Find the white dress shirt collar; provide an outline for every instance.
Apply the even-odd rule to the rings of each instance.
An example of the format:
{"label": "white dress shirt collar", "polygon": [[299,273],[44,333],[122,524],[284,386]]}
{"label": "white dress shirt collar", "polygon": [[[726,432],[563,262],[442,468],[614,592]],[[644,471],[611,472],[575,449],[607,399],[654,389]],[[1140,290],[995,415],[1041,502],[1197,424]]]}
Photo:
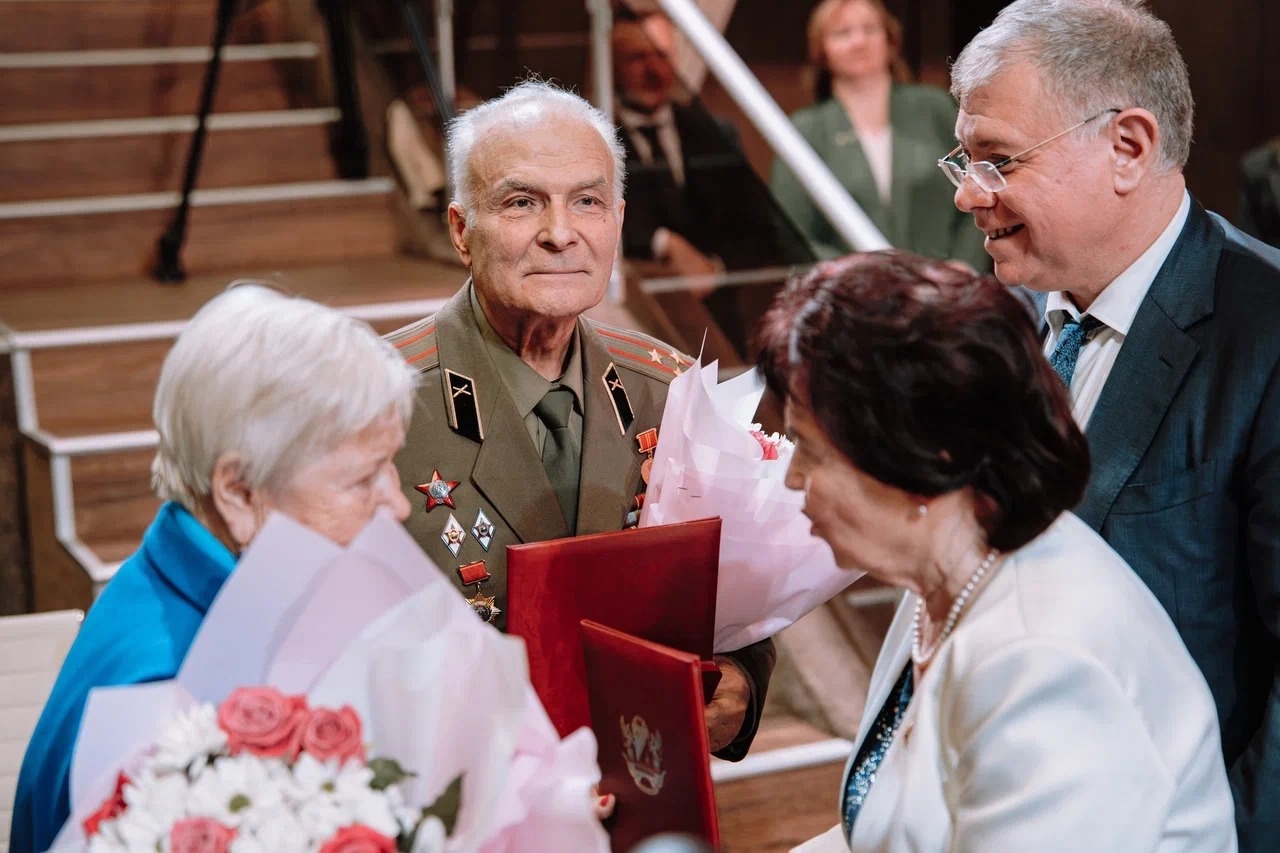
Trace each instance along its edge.
{"label": "white dress shirt collar", "polygon": [[629,132],[635,131],[638,127],[648,125],[663,127],[674,123],[674,115],[671,103],[666,103],[651,113],[642,112],[621,104],[617,105],[616,114],[618,122]]}

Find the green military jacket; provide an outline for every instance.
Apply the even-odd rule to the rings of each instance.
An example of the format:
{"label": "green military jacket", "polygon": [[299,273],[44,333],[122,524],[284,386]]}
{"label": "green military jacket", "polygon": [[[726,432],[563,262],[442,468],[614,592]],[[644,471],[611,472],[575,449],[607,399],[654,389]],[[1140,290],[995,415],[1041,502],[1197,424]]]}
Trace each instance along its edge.
{"label": "green military jacket", "polygon": [[[393,332],[386,337],[422,375],[412,422],[396,464],[412,509],[405,528],[468,599],[493,597],[496,627],[505,630],[507,545],[566,537],[569,533],[540,456],[491,359],[473,312],[469,282],[437,314]],[[645,487],[639,467],[646,457],[635,439],[642,431],[659,427],[670,381],[690,366],[692,360],[653,337],[578,318],[584,378],[583,423],[577,529],[579,535],[622,530]],[[730,655],[745,669],[752,688],[752,702],[738,738],[717,755],[734,761],[744,756],[754,736],[775,658],[773,643],[767,639]],[[482,561],[489,579],[478,587],[464,584],[457,569]],[[621,396],[609,387],[616,378],[625,392]]]}
{"label": "green military jacket", "polygon": [[[570,534],[535,446],[491,359],[473,313],[468,284],[438,313],[387,336],[422,376],[406,446],[395,461],[413,509],[405,526],[428,554],[471,599],[477,590],[472,585],[464,586],[455,569],[482,560],[490,577],[477,591],[495,599],[497,627],[505,628],[507,545],[566,537]],[[659,425],[669,383],[691,360],[659,341],[637,332],[625,332],[582,318],[578,321],[584,377],[583,424],[577,534],[622,530],[644,486],[639,467],[646,457],[640,450],[635,436]],[[448,497],[454,506],[425,494],[437,472]],[[616,403],[605,376],[619,378],[625,395]],[[463,533],[448,536],[451,517]]]}

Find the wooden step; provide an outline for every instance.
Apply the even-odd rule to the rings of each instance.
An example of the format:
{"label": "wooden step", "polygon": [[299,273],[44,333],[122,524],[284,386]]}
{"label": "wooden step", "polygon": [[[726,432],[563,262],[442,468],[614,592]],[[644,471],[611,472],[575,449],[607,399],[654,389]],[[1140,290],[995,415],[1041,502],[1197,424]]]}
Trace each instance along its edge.
{"label": "wooden step", "polygon": [[[149,128],[195,123],[194,116],[169,119],[41,125],[0,129],[0,203],[23,200],[81,197],[88,187],[103,196],[180,190],[192,133],[185,131],[144,132]],[[209,130],[197,186],[203,188],[329,180],[339,178],[329,147],[329,136],[337,111],[322,109],[234,115],[290,122],[297,113],[309,124]],[[16,130],[29,130],[24,139]]]}
{"label": "wooden step", "polygon": [[152,449],[77,458],[72,461],[72,475],[77,531],[81,540],[91,547],[103,562],[119,559],[121,550],[127,549],[126,554],[137,548],[160,503],[151,491],[150,468],[154,453]]}
{"label": "wooden step", "polygon": [[[836,808],[844,764],[842,759],[809,767],[749,778],[717,783],[715,789],[721,832],[723,853],[781,853],[833,827],[840,820]],[[826,740],[832,736],[776,707],[767,706],[748,758],[754,758],[774,750]]]}
{"label": "wooden step", "polygon": [[78,436],[102,433],[152,429],[152,401],[162,362],[172,345],[170,339],[101,346],[46,350],[31,353],[32,371],[40,427],[56,436]]}
{"label": "wooden step", "polygon": [[[286,266],[392,254],[397,246],[387,182],[341,182],[351,193],[301,199],[193,206],[183,258],[189,273],[252,267]],[[0,218],[0,257],[4,271],[0,287],[64,284],[75,281],[147,275],[155,265],[157,240],[171,219],[173,200],[142,196],[139,204],[154,203],[157,208],[118,212]],[[106,197],[86,202],[113,205],[129,197]],[[275,192],[316,185],[284,185],[270,188]],[[364,186],[382,187],[376,194],[365,194]]]}
{"label": "wooden step", "polygon": [[[162,364],[173,343],[168,339],[95,346],[44,350],[31,354],[37,408],[41,428],[56,436],[69,437],[153,429],[152,404]],[[375,330],[384,334],[411,322],[414,317],[374,322]]]}
{"label": "wooden step", "polygon": [[[180,286],[162,285],[148,279],[79,284],[56,288],[0,290],[0,322],[21,333],[90,326],[176,321],[185,320],[234,279],[260,280],[333,306],[448,299],[466,279],[463,268],[406,256],[389,256],[294,268],[242,267],[222,273],[196,275]],[[162,362],[172,344],[170,339],[35,350],[30,355],[38,424],[44,431],[62,437],[152,429],[152,399]],[[386,333],[418,318],[409,316],[373,323],[375,330]],[[626,319],[602,318],[626,324]]]}
{"label": "wooden step", "polygon": [[[459,85],[465,87],[483,98],[496,97],[509,87],[533,74],[567,88],[584,91],[589,77],[589,53],[585,44],[580,47],[531,47],[518,50],[514,61],[505,63],[514,77],[499,77],[500,71],[504,63],[497,61],[491,52],[480,53],[460,68]],[[414,56],[406,51],[396,50],[386,55],[385,62],[400,92],[423,83],[423,73]]]}
{"label": "wooden step", "polygon": [[107,281],[70,282],[60,288],[0,288],[0,322],[18,332],[39,332],[60,329],[186,320],[234,279],[267,280],[284,291],[336,306],[452,297],[467,278],[464,268],[456,264],[447,264],[408,255],[390,254],[382,256],[313,264],[290,265],[271,263],[256,266],[248,265],[222,271],[203,273],[195,272],[180,286],[158,284],[148,276],[125,277]]}
{"label": "wooden step", "polygon": [[[213,35],[217,3],[213,0],[3,0],[0,4],[0,52],[138,48],[164,46],[209,45]],[[228,44],[267,42],[280,33],[281,2],[265,2],[237,15],[230,30]]]}
{"label": "wooden step", "polygon": [[[66,65],[35,67],[20,64],[19,54],[0,56],[0,80],[0,114],[5,124],[14,124],[192,114],[198,109],[205,68],[205,61],[155,62],[140,59],[138,64]],[[222,67],[213,112],[239,112],[319,107],[316,49],[311,44],[312,55],[271,59],[237,58],[259,46],[228,48]]]}

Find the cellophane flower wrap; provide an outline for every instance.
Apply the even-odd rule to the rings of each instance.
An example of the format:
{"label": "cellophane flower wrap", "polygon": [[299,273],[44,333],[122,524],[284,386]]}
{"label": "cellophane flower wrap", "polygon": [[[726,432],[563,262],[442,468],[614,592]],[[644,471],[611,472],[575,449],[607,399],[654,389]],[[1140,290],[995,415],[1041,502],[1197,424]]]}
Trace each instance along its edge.
{"label": "cellophane flower wrap", "polygon": [[108,849],[270,851],[484,851],[608,851],[608,837],[594,814],[592,788],[599,780],[595,738],[586,728],[560,739],[528,682],[523,644],[484,625],[398,523],[384,512],[345,549],[279,514],[269,519],[218,594],[174,681],[92,690],[72,759],[72,813],[53,850]]}
{"label": "cellophane flower wrap", "polygon": [[863,574],[838,568],[828,544],[812,534],[810,521],[803,515],[804,493],[788,489],[783,482],[793,447],[782,435],[765,435],[752,420],[764,391],[763,381],[754,369],[717,384],[718,365],[697,362],[670,384],[640,521],[642,527],[720,516],[722,529],[714,643],[716,651],[731,651],[773,635],[838,594]]}

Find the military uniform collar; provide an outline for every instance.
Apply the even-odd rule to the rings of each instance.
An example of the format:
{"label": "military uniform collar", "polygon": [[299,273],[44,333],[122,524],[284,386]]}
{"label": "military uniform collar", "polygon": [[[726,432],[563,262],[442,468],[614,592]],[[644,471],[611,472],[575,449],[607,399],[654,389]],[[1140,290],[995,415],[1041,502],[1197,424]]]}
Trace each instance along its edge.
{"label": "military uniform collar", "polygon": [[581,415],[583,409],[583,366],[580,328],[575,327],[563,373],[556,382],[549,381],[539,374],[514,352],[492,327],[479,302],[473,282],[469,287],[469,299],[474,316],[489,355],[521,418],[525,419],[554,385],[569,388],[575,394],[575,407]]}

